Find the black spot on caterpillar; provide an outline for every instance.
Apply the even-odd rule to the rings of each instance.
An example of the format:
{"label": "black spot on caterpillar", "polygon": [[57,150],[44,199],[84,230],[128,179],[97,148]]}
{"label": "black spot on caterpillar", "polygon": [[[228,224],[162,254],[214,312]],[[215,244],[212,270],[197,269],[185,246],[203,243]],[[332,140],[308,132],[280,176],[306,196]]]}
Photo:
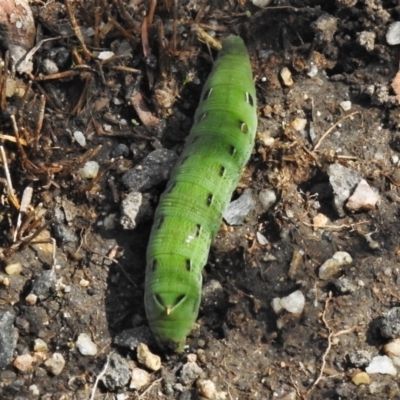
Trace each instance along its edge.
{"label": "black spot on caterpillar", "polygon": [[145,288],[145,306],[149,324],[160,346],[179,352],[183,350],[187,336],[193,327],[197,317],[200,303],[202,282],[202,270],[207,261],[210,245],[220,226],[222,213],[230,201],[231,195],[236,187],[242,170],[249,158],[253,147],[257,124],[256,106],[255,102],[256,96],[250,63],[246,47],[240,37],[230,36],[224,41],[218,57],[203,89],[200,103],[196,111],[193,126],[184,149],[179,159],[157,209],[147,251],[147,266]]}

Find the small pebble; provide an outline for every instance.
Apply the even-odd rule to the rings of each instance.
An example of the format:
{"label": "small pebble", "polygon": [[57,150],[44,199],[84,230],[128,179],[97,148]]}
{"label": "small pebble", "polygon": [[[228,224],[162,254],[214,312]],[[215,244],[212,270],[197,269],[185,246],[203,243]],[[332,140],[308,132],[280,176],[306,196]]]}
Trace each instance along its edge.
{"label": "small pebble", "polygon": [[194,381],[198,378],[203,371],[202,368],[199,367],[196,362],[189,361],[185,364],[184,364],[181,370],[180,377],[180,381],[183,385],[187,386],[192,385]]}
{"label": "small pebble", "polygon": [[59,69],[56,63],[53,61],[49,59],[44,59],[41,65],[42,71],[43,69],[44,74],[49,75],[55,74],[59,72]]}
{"label": "small pebble", "polygon": [[45,341],[39,338],[36,338],[34,342],[34,351],[37,352],[46,352],[48,351],[48,347]]}
{"label": "small pebble", "polygon": [[196,383],[197,391],[198,389],[199,394],[207,399],[216,399],[217,397],[217,391],[214,382],[210,380],[199,379]]}
{"label": "small pebble", "polygon": [[136,220],[140,210],[143,201],[143,197],[140,192],[132,191],[122,200],[121,205],[121,214],[120,223],[124,229],[134,229],[137,224]]}
{"label": "small pebble", "polygon": [[129,387],[132,389],[139,390],[150,383],[150,374],[146,371],[142,369],[138,368],[133,368],[131,375],[131,379]]}
{"label": "small pebble", "polygon": [[289,87],[293,86],[294,82],[292,78],[292,75],[290,71],[287,67],[284,67],[280,72],[280,76],[285,86]]}
{"label": "small pebble", "polygon": [[78,337],[77,342],[76,340],[76,345],[80,353],[83,355],[95,356],[97,353],[97,348],[96,344],[92,341],[89,335],[85,333],[81,333]]}
{"label": "small pebble", "polygon": [[98,54],[97,58],[101,60],[106,60],[116,55],[115,54],[115,53],[111,51],[102,51]]}
{"label": "small pebble", "polygon": [[257,240],[260,245],[267,245],[269,243],[267,238],[262,234],[259,232],[256,233]]}
{"label": "small pebble", "polygon": [[295,118],[290,124],[293,129],[299,132],[301,132],[305,130],[307,123],[307,119],[301,118]]}
{"label": "small pebble", "polygon": [[155,354],[151,353],[147,345],[141,342],[137,348],[137,358],[139,362],[140,363],[145,366],[152,371],[158,371],[161,367],[161,358],[157,355],[153,355]]}
{"label": "small pebble", "polygon": [[352,382],[356,385],[358,386],[363,384],[365,385],[369,385],[371,381],[370,377],[369,376],[366,372],[359,372],[352,377]]}
{"label": "small pebble", "polygon": [[352,105],[351,101],[344,101],[340,103],[340,106],[345,112],[351,110]]}
{"label": "small pebble", "polygon": [[158,184],[168,179],[172,169],[176,163],[177,159],[176,153],[170,150],[160,148],[153,151],[149,154],[137,165],[126,172],[121,179],[122,183],[129,189],[142,192],[146,191]]}
{"label": "small pebble", "polygon": [[56,376],[60,374],[61,374],[62,371],[65,365],[65,360],[61,353],[55,353],[44,363],[47,370],[47,371]]}
{"label": "small pebble", "polygon": [[35,295],[41,300],[45,300],[51,294],[51,290],[54,286],[56,281],[56,273],[52,270],[46,270],[36,275],[32,282],[31,294]]}
{"label": "small pebble", "polygon": [[76,141],[80,146],[85,147],[86,147],[86,139],[84,135],[81,131],[75,131],[73,134],[74,137]]}
{"label": "small pebble", "polygon": [[353,293],[357,290],[356,286],[352,283],[346,278],[342,278],[344,279],[336,280],[334,283],[335,288],[342,294],[346,294]]}
{"label": "small pebble", "polygon": [[400,22],[395,22],[390,25],[386,35],[386,39],[388,44],[391,45],[396,45],[400,44]]}
{"label": "small pebble", "polygon": [[19,275],[22,271],[22,264],[18,262],[17,263],[13,263],[9,264],[5,267],[5,271],[7,274],[8,275]]}
{"label": "small pebble", "polygon": [[398,155],[394,155],[391,157],[391,161],[393,165],[394,164],[396,165],[399,161],[399,157]]}
{"label": "small pebble", "polygon": [[313,63],[311,63],[309,67],[309,69],[307,73],[307,75],[311,78],[316,77],[318,73],[318,69],[317,65],[316,65]]}
{"label": "small pebble", "polygon": [[393,364],[397,366],[398,367],[400,367],[400,338],[398,338],[391,341],[384,346],[384,350],[385,354],[391,358],[393,362]]}
{"label": "small pebble", "polygon": [[114,391],[127,385],[131,376],[131,373],[129,368],[129,364],[126,359],[122,357],[116,353],[112,353],[109,357],[109,362],[108,367],[104,375],[101,379],[107,389]]}
{"label": "small pebble", "polygon": [[116,146],[116,147],[112,149],[111,153],[111,157],[113,158],[122,157],[126,157],[128,156],[130,151],[128,146],[122,143],[121,143]]}
{"label": "small pebble", "polygon": [[25,300],[27,304],[32,306],[36,304],[38,299],[38,295],[37,297],[36,295],[32,293],[27,296],[26,296]]}
{"label": "small pebble", "polygon": [[397,370],[393,364],[392,360],[389,357],[385,355],[383,356],[378,356],[374,357],[368,367],[366,368],[366,372],[369,374],[386,374],[394,376],[398,375],[397,374]]}
{"label": "small pebble", "polygon": [[376,40],[376,36],[375,32],[364,31],[360,33],[359,33],[357,37],[357,42],[369,52],[374,50],[375,40]]}
{"label": "small pebble", "polygon": [[259,194],[259,200],[261,204],[264,211],[266,211],[272,207],[275,203],[277,199],[277,197],[275,191],[271,189],[262,189]]}
{"label": "small pebble", "polygon": [[367,366],[370,362],[372,357],[370,352],[365,350],[356,350],[349,355],[349,360],[352,365],[358,368],[363,368]]}
{"label": "small pebble", "polygon": [[95,161],[87,161],[84,166],[77,171],[77,172],[82,178],[87,179],[93,179],[98,175],[99,169],[99,164]]}
{"label": "small pebble", "polygon": [[271,0],[251,0],[251,1],[255,6],[260,7],[264,7],[268,5],[273,1]]}
{"label": "small pebble", "polygon": [[369,211],[374,209],[376,204],[379,200],[379,196],[368,184],[363,178],[358,184],[353,194],[349,198],[346,204],[346,208],[351,211]]}
{"label": "small pebble", "polygon": [[367,242],[369,247],[373,250],[376,250],[380,248],[381,247],[379,242],[375,241],[372,237],[372,233],[371,233],[364,235],[364,236]]}
{"label": "small pebble", "polygon": [[243,225],[247,216],[254,210],[256,203],[251,189],[246,189],[238,199],[231,202],[228,206],[223,213],[223,217],[227,224],[232,225]]}
{"label": "small pebble", "polygon": [[13,363],[13,366],[22,372],[30,372],[32,369],[32,364],[34,360],[32,356],[29,354],[24,354],[17,357],[16,358]]}
{"label": "small pebble", "polygon": [[387,338],[392,338],[394,339],[400,337],[400,307],[395,307],[390,310],[384,318],[381,325],[381,335]]}
{"label": "small pebble", "polygon": [[81,279],[79,283],[80,286],[84,287],[88,287],[90,283],[89,281],[85,279]]}
{"label": "small pebble", "polygon": [[329,279],[336,275],[344,265],[352,264],[352,258],[349,253],[345,252],[336,252],[332,257],[324,262],[321,266],[319,270],[319,278],[325,280]]}
{"label": "small pebble", "polygon": [[344,216],[345,214],[343,207],[344,202],[349,198],[351,193],[356,186],[360,181],[361,177],[359,172],[353,169],[345,167],[337,163],[329,165],[328,169],[329,181],[332,187],[334,195],[334,200],[333,205],[336,211],[340,216]]}
{"label": "small pebble", "polygon": [[38,386],[33,384],[29,386],[29,391],[32,396],[39,396],[40,394],[40,392]]}
{"label": "small pebble", "polygon": [[299,314],[303,311],[305,303],[305,298],[303,294],[300,290],[298,290],[285,297],[281,298],[274,298],[271,304],[273,309],[275,313],[279,313],[283,308],[290,313]]}

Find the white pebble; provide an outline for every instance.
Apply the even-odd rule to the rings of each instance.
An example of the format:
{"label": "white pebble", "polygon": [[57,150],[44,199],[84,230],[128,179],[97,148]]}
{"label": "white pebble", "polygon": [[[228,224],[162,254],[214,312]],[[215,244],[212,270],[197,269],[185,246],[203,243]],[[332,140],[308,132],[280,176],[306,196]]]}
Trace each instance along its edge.
{"label": "white pebble", "polygon": [[217,391],[214,382],[210,380],[199,379],[196,383],[197,389],[200,395],[206,398],[207,399],[214,399],[218,398],[217,395]]}
{"label": "white pebble", "polygon": [[79,351],[82,355],[86,355],[95,356],[97,353],[97,348],[96,344],[92,341],[89,335],[85,333],[81,333],[78,337],[77,342],[76,340],[76,345]]}
{"label": "white pebble", "polygon": [[9,264],[5,267],[5,272],[9,275],[19,275],[22,271],[22,264],[18,262],[17,263],[13,263]]}
{"label": "white pebble", "polygon": [[270,4],[272,0],[251,0],[251,1],[255,6],[260,7],[264,7]]}
{"label": "white pebble", "polygon": [[134,389],[139,390],[150,382],[150,374],[146,371],[142,369],[138,368],[133,368],[131,376],[130,386],[130,389]]}
{"label": "white pebble", "polygon": [[386,39],[388,44],[391,45],[396,45],[400,44],[400,22],[395,22],[390,25],[386,35]]}
{"label": "white pebble", "polygon": [[284,309],[290,313],[299,314],[303,311],[305,303],[305,298],[303,294],[300,290],[298,290],[285,297],[281,298],[273,298],[271,305],[274,311],[277,313],[283,309]]}
{"label": "white pebble", "polygon": [[399,157],[398,155],[394,155],[391,157],[391,161],[393,164],[397,164],[399,161]]}
{"label": "white pebble", "polygon": [[277,198],[276,195],[275,191],[271,189],[262,189],[259,194],[259,200],[262,206],[264,211],[267,211],[275,203]]}
{"label": "white pebble", "polygon": [[32,396],[39,396],[40,394],[40,393],[39,389],[37,385],[30,385],[29,387],[29,391]]}
{"label": "white pebble", "polygon": [[84,135],[81,131],[75,131],[73,134],[74,137],[77,143],[83,147],[87,146],[86,145],[86,139]]}
{"label": "white pebble", "polygon": [[103,51],[98,54],[98,59],[103,60],[105,60],[110,58],[114,56],[115,54],[113,52],[109,51]]}
{"label": "white pebble", "polygon": [[46,342],[39,338],[36,338],[34,342],[34,351],[37,352],[46,352],[48,351],[48,347]]}
{"label": "white pebble", "polygon": [[393,362],[393,364],[399,367],[400,365],[400,338],[398,338],[391,341],[387,344],[384,346],[384,350],[385,354],[391,358]]}
{"label": "white pebble", "polygon": [[88,161],[84,166],[77,171],[80,176],[85,179],[92,179],[96,177],[99,171],[99,165],[97,162],[93,161]]}
{"label": "white pebble", "polygon": [[344,101],[340,103],[340,107],[344,110],[342,111],[347,111],[351,110],[352,105],[351,101]]}
{"label": "white pebble", "polygon": [[281,303],[283,308],[287,310],[288,312],[296,314],[300,314],[303,311],[305,303],[305,298],[303,294],[300,290],[298,290],[281,299]]}
{"label": "white pebble", "polygon": [[337,251],[331,258],[337,261],[342,265],[344,265],[352,263],[353,260],[349,253],[341,251]]}
{"label": "white pebble", "polygon": [[49,359],[45,362],[45,366],[48,371],[54,375],[59,375],[62,371],[65,365],[65,360],[61,353],[54,353],[50,359]]}
{"label": "white pebble", "polygon": [[256,233],[257,240],[259,243],[259,244],[263,245],[267,245],[269,243],[267,238],[262,234],[259,232]]}
{"label": "white pebble", "polygon": [[293,78],[292,80],[292,75],[290,71],[287,67],[284,67],[280,72],[280,76],[285,86],[289,87],[293,85],[294,83]]}
{"label": "white pebble", "polygon": [[379,373],[382,374],[386,374],[394,376],[397,375],[397,371],[392,361],[389,357],[385,355],[386,356],[377,356],[372,359],[370,365],[366,368],[366,372],[369,374],[375,374]]}
{"label": "white pebble", "polygon": [[349,253],[345,252],[336,252],[332,257],[324,262],[321,266],[318,273],[320,279],[326,280],[331,278],[338,273],[342,266],[349,264],[353,261]]}
{"label": "white pebble", "polygon": [[315,77],[318,73],[318,68],[313,62],[310,66],[309,71],[307,73],[308,76],[312,78]]}

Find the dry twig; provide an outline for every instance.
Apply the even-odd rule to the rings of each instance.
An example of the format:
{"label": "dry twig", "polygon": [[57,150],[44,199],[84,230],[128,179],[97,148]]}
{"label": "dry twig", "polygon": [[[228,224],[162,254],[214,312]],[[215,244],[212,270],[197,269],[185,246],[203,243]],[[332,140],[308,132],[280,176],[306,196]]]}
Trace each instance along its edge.
{"label": "dry twig", "polygon": [[108,354],[107,361],[103,369],[97,377],[91,392],[90,400],[94,400],[98,384],[100,380],[105,374],[109,366],[111,355],[114,353],[112,352]]}
{"label": "dry twig", "polygon": [[357,111],[343,117],[330,127],[323,135],[319,140],[315,146],[313,150],[314,151],[316,151],[320,146],[327,136],[341,123],[345,120],[357,114],[362,114],[358,111]]}

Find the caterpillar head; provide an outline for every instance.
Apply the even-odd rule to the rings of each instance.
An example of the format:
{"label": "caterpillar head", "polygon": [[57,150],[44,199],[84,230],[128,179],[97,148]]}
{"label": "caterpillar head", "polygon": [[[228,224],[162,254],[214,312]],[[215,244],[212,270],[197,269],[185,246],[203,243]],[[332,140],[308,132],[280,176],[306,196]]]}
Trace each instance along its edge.
{"label": "caterpillar head", "polygon": [[178,294],[174,291],[170,292],[160,292],[148,294],[145,299],[146,311],[150,327],[153,332],[158,344],[162,349],[171,350],[175,352],[182,352],[184,348],[187,336],[192,329],[197,317],[200,303],[200,293],[184,293]]}

